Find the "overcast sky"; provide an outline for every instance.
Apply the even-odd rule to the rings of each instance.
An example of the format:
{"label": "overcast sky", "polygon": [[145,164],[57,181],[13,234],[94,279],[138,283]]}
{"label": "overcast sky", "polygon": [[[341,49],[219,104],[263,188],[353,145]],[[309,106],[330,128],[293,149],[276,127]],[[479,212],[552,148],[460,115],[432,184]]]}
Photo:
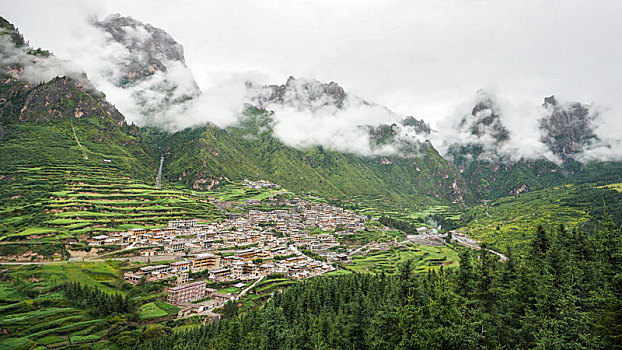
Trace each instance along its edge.
{"label": "overcast sky", "polygon": [[[594,106],[600,117],[596,130],[598,136],[606,141],[606,147],[597,152],[596,158],[622,159],[622,1],[578,0],[551,1],[449,0],[425,1],[400,0],[282,1],[271,0],[249,1],[165,1],[161,0],[103,1],[68,0],[64,1],[0,0],[0,14],[16,25],[33,46],[50,50],[60,58],[76,61],[129,119],[135,121],[128,98],[90,73],[107,63],[88,52],[88,46],[96,46],[89,20],[102,19],[112,13],[130,16],[165,30],[184,46],[186,62],[204,93],[193,115],[182,115],[183,127],[207,121],[223,126],[232,123],[243,98],[242,81],[249,78],[260,83],[283,84],[290,75],[337,82],[350,93],[389,108],[401,115],[412,115],[427,121],[438,130],[432,141],[442,153],[445,144],[457,138],[452,126],[473,107],[479,88],[497,97],[503,120],[512,135],[514,156],[543,157],[538,127],[543,97],[555,94],[560,101],[579,101]],[[359,140],[359,134],[341,138],[326,135],[346,135],[359,123],[362,114],[367,124],[374,119],[374,112],[353,110],[338,119],[328,116],[318,116],[336,123],[330,134],[324,131],[332,124],[321,123],[319,130],[310,130],[311,115],[277,113],[276,137],[291,145],[327,144],[338,150],[364,154],[357,142],[334,145],[333,140]],[[378,122],[386,122],[386,116],[378,115]]]}
{"label": "overcast sky", "polygon": [[70,38],[78,38],[87,18],[94,16],[100,19],[111,13],[128,15],[166,30],[185,47],[186,59],[203,91],[232,73],[252,73],[271,83],[283,83],[289,75],[309,77],[324,81],[334,81],[364,98],[387,106],[402,114],[412,114],[433,122],[452,112],[456,105],[470,98],[480,88],[488,89],[509,100],[538,104],[545,95],[556,94],[564,99],[611,104],[622,94],[622,20],[622,1],[484,1],[447,0],[435,1],[276,1],[272,0],[250,1],[54,1],[0,1],[0,13],[16,25],[33,46],[45,48],[62,57],[69,52]]}

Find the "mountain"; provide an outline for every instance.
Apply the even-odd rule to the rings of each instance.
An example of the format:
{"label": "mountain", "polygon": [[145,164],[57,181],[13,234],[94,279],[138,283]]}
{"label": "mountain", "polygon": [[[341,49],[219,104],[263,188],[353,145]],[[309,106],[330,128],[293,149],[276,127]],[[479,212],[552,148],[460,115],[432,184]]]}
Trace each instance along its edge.
{"label": "mountain", "polygon": [[540,177],[546,178],[551,171],[556,171],[557,165],[546,161],[524,161],[512,162],[499,150],[509,139],[510,133],[503,124],[498,106],[493,96],[483,91],[479,91],[477,101],[470,114],[463,116],[456,127],[456,133],[461,136],[448,147],[447,155],[457,167],[468,184],[469,188],[478,199],[487,199],[510,195],[520,194],[533,188],[540,188],[545,185],[540,182]]}
{"label": "mountain", "polygon": [[14,52],[21,52],[20,61],[3,61],[0,67],[0,181],[0,200],[5,204],[0,212],[0,241],[17,241],[37,236],[39,245],[54,247],[41,251],[61,254],[58,243],[62,239],[77,239],[82,242],[87,236],[102,231],[121,230],[135,224],[152,225],[163,224],[168,220],[190,216],[200,218],[214,218],[220,215],[212,204],[185,191],[172,189],[154,190],[153,183],[157,168],[137,126],[127,124],[123,115],[105,100],[105,96],[83,80],[66,76],[35,84],[26,79],[27,72],[36,70],[37,65],[59,68],[59,73],[64,72],[61,67],[47,64],[45,60],[56,60],[49,53],[28,48],[15,28],[2,19],[0,56],[5,57]]}
{"label": "mountain", "polygon": [[[430,141],[434,132],[428,124],[411,116],[403,117],[349,93],[335,82],[325,83],[310,79],[290,77],[283,85],[247,85],[251,102],[236,124],[223,129],[210,124],[174,132],[165,131],[165,123],[148,123],[142,128],[127,124],[124,117],[90,83],[84,73],[75,71],[48,52],[29,48],[14,27],[5,21],[2,37],[2,83],[0,87],[0,134],[5,179],[14,179],[13,173],[30,174],[6,187],[5,193],[14,193],[26,181],[55,176],[54,188],[43,187],[34,198],[24,198],[41,206],[50,205],[47,200],[70,200],[60,195],[68,191],[78,196],[109,195],[114,192],[101,192],[103,178],[112,177],[128,191],[158,200],[159,193],[146,191],[153,182],[157,161],[164,154],[164,176],[168,183],[195,190],[207,190],[229,181],[266,179],[296,192],[313,194],[363,208],[374,214],[385,213],[404,218],[431,206],[467,207],[477,203],[567,184],[608,184],[622,181],[620,162],[581,163],[574,157],[595,138],[589,128],[595,123],[585,104],[559,104],[553,97],[546,98],[544,107],[549,113],[540,124],[553,153],[566,155],[563,162],[527,159],[513,160],[503,150],[513,136],[503,122],[503,113],[494,96],[482,91],[472,109],[458,121],[456,142],[448,147],[448,156],[444,159]],[[184,64],[183,49],[166,32],[130,18],[114,15],[96,24],[115,43],[127,50],[118,85],[133,94],[155,78],[172,74],[170,63]],[[346,113],[355,114],[366,108],[382,113],[395,122],[369,125],[354,118],[355,127],[373,152],[365,156],[352,152],[341,152],[320,144],[303,147],[288,146],[275,132],[280,112],[287,109],[301,112],[310,118],[325,116],[336,119]],[[93,229],[120,227],[132,221],[108,203],[102,207],[92,198],[83,198],[84,202],[68,210],[82,214],[62,214],[69,222],[82,225],[84,217],[89,217],[86,227]],[[174,194],[183,205],[178,215],[204,209],[205,216],[214,217],[213,208],[181,190]],[[27,220],[44,226],[53,221],[57,208],[35,221],[30,217],[7,226],[12,234],[27,226]],[[138,222],[155,222],[160,214],[153,208],[138,209]],[[95,217],[93,208],[105,208],[107,214],[116,214],[114,222],[103,222]],[[34,85],[33,74],[71,73]],[[67,174],[87,174],[88,168],[97,180],[91,184],[82,176],[78,185]],[[6,211],[4,218],[8,219],[22,211]],[[42,164],[46,175],[36,176]],[[62,232],[71,233],[73,229],[62,228]]]}
{"label": "mountain", "polygon": [[542,107],[546,109],[549,114],[540,121],[540,127],[542,131],[542,136],[541,141],[545,143],[555,155],[557,155],[562,161],[566,161],[579,153],[597,139],[593,131],[593,124],[595,116],[590,112],[589,107],[578,102],[559,104],[553,95],[545,98]]}
{"label": "mountain", "polygon": [[144,124],[161,125],[166,123],[170,113],[177,113],[185,108],[189,108],[189,102],[198,97],[201,93],[190,69],[186,66],[183,48],[172,36],[163,30],[141,22],[130,17],[124,17],[117,14],[113,14],[100,21],[95,21],[92,25],[106,35],[108,45],[110,50],[118,51],[114,56],[113,65],[110,71],[103,72],[104,78],[116,86],[126,90],[139,109],[144,119]]}
{"label": "mountain", "polygon": [[312,79],[296,78],[290,76],[284,85],[278,85],[256,86],[249,82],[247,86],[251,92],[253,104],[259,108],[268,109],[277,105],[280,106],[292,107],[298,110],[308,110],[314,112],[321,108],[330,107],[340,109],[344,108],[348,103],[368,103],[358,98],[349,96],[341,86],[334,82],[324,83]]}
{"label": "mountain", "polygon": [[165,133],[165,142],[161,130],[144,129],[146,140],[155,149],[165,154],[165,174],[171,181],[180,181],[193,188],[207,189],[223,181],[241,180],[245,178],[264,179],[274,182],[295,191],[319,194],[325,197],[346,199],[359,198],[366,200],[377,199],[402,205],[425,206],[431,203],[465,203],[469,198],[463,181],[455,168],[443,159],[431,145],[417,157],[364,157],[327,150],[320,146],[301,150],[287,146],[273,136],[271,129],[271,114],[265,110],[248,108],[240,124],[226,129],[210,126],[188,129],[175,133]]}
{"label": "mountain", "polygon": [[[159,192],[149,188],[156,172],[156,159],[165,154],[164,178],[202,191],[223,182],[246,179],[268,179],[292,190],[386,209],[425,207],[436,204],[465,204],[471,200],[465,184],[456,168],[442,158],[429,142],[403,143],[399,155],[367,157],[327,150],[320,146],[300,150],[286,145],[272,135],[273,113],[261,108],[249,107],[238,125],[223,129],[208,125],[171,133],[156,128],[128,125],[120,112],[105,100],[105,95],[93,88],[83,72],[72,77],[57,77],[41,84],[33,84],[17,73],[28,71],[29,65],[40,63],[52,54],[24,48],[26,67],[5,67],[0,88],[2,137],[2,194],[16,204],[0,215],[5,237],[22,237],[33,226],[36,232],[55,232],[58,237],[67,237],[139,223],[148,224],[194,212],[193,217],[217,217],[209,203],[203,203],[184,192],[169,190]],[[269,99],[272,105],[308,101],[329,101],[333,108],[347,108],[350,102],[368,104],[350,96],[335,83],[324,84],[291,78],[283,87],[261,87],[274,92]],[[406,131],[425,136],[430,127],[412,117],[392,125],[365,126],[375,144],[393,143]],[[114,15],[98,25],[113,31],[130,26],[136,22]],[[124,83],[131,89],[161,72],[143,76],[131,74],[141,71],[139,65],[128,65],[127,76],[137,79]],[[159,202],[160,196],[173,196],[179,199],[171,203]],[[19,195],[19,188],[32,188],[28,196]],[[136,205],[146,199],[157,206]],[[125,198],[122,205],[112,205],[119,198]],[[145,47],[139,47],[134,52],[137,56]],[[37,185],[40,179],[45,179],[45,185]],[[299,108],[312,108],[302,103]],[[9,37],[17,32],[6,31]]]}
{"label": "mountain", "polygon": [[458,167],[465,169],[473,162],[486,162],[495,163],[500,161],[503,156],[499,151],[500,146],[504,144],[509,138],[509,132],[503,124],[500,117],[499,108],[491,95],[482,90],[478,91],[477,101],[470,114],[463,116],[456,127],[456,132],[462,138],[448,147],[448,155]]}
{"label": "mountain", "polygon": [[547,97],[542,106],[544,115],[539,124],[541,140],[560,161],[550,160],[543,156],[533,159],[522,158],[515,160],[505,147],[513,137],[503,122],[503,113],[493,96],[483,91],[479,91],[477,101],[470,114],[463,116],[456,127],[457,138],[448,148],[447,157],[457,166],[475,197],[481,200],[488,200],[569,183],[612,183],[621,179],[614,169],[622,169],[620,162],[581,162],[578,155],[597,139],[593,132],[594,117],[589,111],[588,107],[578,102],[559,104],[554,96]]}
{"label": "mountain", "polygon": [[[164,153],[166,159],[165,174],[171,181],[180,181],[193,188],[208,189],[222,182],[249,178],[270,180],[292,190],[318,194],[328,198],[370,200],[383,203],[397,203],[410,206],[424,206],[441,203],[451,203],[464,205],[472,200],[465,183],[455,167],[444,159],[426,139],[430,132],[429,125],[410,116],[394,124],[357,125],[369,139],[371,149],[389,146],[395,151],[391,155],[363,156],[326,149],[320,145],[296,148],[284,144],[274,133],[275,114],[285,107],[311,114],[312,118],[318,115],[331,115],[338,120],[341,116],[338,112],[357,106],[371,106],[372,104],[348,93],[335,82],[325,83],[310,79],[289,77],[285,84],[258,86],[247,84],[253,105],[248,107],[236,125],[223,129],[211,126],[188,129],[175,133],[167,133],[160,130],[144,128],[147,141],[155,151]],[[397,119],[397,115],[380,106],[383,112],[390,113]]]}

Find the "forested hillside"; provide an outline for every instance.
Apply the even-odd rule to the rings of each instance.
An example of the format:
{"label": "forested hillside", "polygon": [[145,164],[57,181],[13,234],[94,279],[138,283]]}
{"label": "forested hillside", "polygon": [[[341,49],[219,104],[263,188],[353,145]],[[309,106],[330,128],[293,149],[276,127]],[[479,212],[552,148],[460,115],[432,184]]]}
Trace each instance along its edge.
{"label": "forested hillside", "polygon": [[519,195],[503,197],[469,209],[462,215],[457,225],[462,226],[460,230],[477,239],[487,243],[496,250],[503,252],[509,245],[521,253],[525,251],[526,246],[537,226],[541,225],[548,229],[552,229],[555,223],[563,223],[570,228],[581,228],[592,231],[594,222],[605,219],[606,212],[617,226],[622,225],[622,194],[618,184],[601,185],[591,184],[583,184],[577,185],[566,185],[532,191]]}

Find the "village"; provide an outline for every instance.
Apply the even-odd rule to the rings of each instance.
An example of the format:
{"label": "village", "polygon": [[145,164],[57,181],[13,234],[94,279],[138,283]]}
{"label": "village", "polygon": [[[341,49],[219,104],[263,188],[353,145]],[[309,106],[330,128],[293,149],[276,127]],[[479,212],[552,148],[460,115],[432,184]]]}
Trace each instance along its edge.
{"label": "village", "polygon": [[[122,251],[134,251],[140,256],[154,259],[160,255],[172,256],[175,262],[147,265],[125,273],[124,280],[134,284],[148,283],[172,278],[177,286],[169,288],[167,301],[178,305],[207,298],[224,301],[237,297],[234,295],[221,295],[206,286],[206,281],[195,281],[188,277],[190,273],[206,272],[208,281],[248,283],[271,274],[277,274],[296,280],[318,276],[336,269],[332,262],[347,260],[347,254],[335,250],[340,244],[335,235],[349,235],[364,230],[367,218],[344,209],[325,204],[294,198],[271,203],[280,210],[264,211],[252,209],[235,213],[230,209],[240,203],[224,202],[210,198],[225,214],[227,218],[219,222],[203,223],[195,219],[169,221],[166,228],[138,228],[112,234],[92,236],[87,242],[90,247],[116,246]],[[248,188],[279,187],[266,181],[252,182],[247,181],[243,184]],[[258,204],[259,200],[245,200],[243,206],[252,206]],[[308,256],[310,251],[315,258]]]}
{"label": "village", "polygon": [[[340,244],[340,238],[365,231],[368,218],[342,208],[295,197],[271,196],[262,200],[224,201],[212,197],[208,198],[223,212],[225,219],[218,222],[201,222],[195,219],[169,221],[166,228],[136,228],[121,232],[91,237],[87,245],[94,247],[116,246],[120,250],[134,253],[150,262],[125,273],[124,279],[131,284],[146,284],[167,279],[176,285],[168,288],[166,301],[184,308],[180,314],[186,315],[189,309],[199,313],[204,308],[208,310],[240,297],[246,287],[270,275],[276,275],[295,280],[310,278],[336,270],[340,263],[347,263],[352,256],[390,249],[403,243],[396,240],[368,243],[355,249]],[[431,245],[442,244],[443,238],[432,229],[420,227],[417,236],[409,236],[407,240]],[[242,185],[249,189],[279,189],[279,186],[265,181],[246,181]],[[233,286],[242,293],[220,293],[214,288],[208,288],[208,283]],[[157,263],[159,257],[166,258],[164,262]],[[201,305],[191,304],[201,300]],[[379,230],[390,230],[383,226]]]}

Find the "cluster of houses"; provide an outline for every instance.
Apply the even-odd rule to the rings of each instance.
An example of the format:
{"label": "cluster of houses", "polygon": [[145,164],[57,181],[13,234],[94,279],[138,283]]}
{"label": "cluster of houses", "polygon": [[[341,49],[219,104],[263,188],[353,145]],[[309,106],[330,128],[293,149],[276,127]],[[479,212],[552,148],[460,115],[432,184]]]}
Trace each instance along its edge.
{"label": "cluster of houses", "polygon": [[246,214],[228,213],[225,221],[207,224],[198,224],[196,220],[171,220],[166,228],[137,228],[126,231],[91,237],[87,240],[88,246],[117,246],[124,248],[155,247],[162,254],[173,254],[183,252],[193,252],[256,244],[261,247],[267,246],[274,247],[283,245],[291,240],[295,243],[302,242],[312,250],[318,251],[338,245],[332,234],[312,235],[303,232],[316,228],[322,231],[335,231],[335,234],[346,235],[364,230],[367,218],[344,209],[324,204],[319,204],[295,198],[282,203],[287,208],[270,211],[251,210]]}
{"label": "cluster of houses", "polygon": [[278,185],[264,180],[255,181],[251,181],[246,179],[241,184],[249,188],[259,189],[264,188],[274,188],[278,189],[282,187]]}
{"label": "cluster of houses", "polygon": [[147,283],[170,278],[177,277],[181,284],[186,283],[188,272],[198,272],[208,270],[210,279],[217,281],[231,281],[235,280],[250,281],[269,274],[278,273],[296,279],[302,279],[320,275],[335,270],[333,266],[325,262],[315,260],[298,251],[294,245],[287,247],[280,247],[267,249],[253,248],[232,252],[225,255],[212,252],[200,253],[186,259],[167,264],[161,264],[141,267],[135,271],[128,272],[123,276],[128,282],[136,284],[141,283]]}
{"label": "cluster of houses", "polygon": [[87,245],[95,247],[117,245],[124,249],[130,246],[138,247],[145,246],[160,246],[169,251],[183,251],[186,245],[175,238],[176,236],[190,234],[191,228],[197,224],[197,220],[175,220],[168,222],[168,227],[162,228],[141,228],[131,229],[125,232],[116,232],[109,235],[98,235],[87,239]]}
{"label": "cluster of houses", "polygon": [[296,198],[281,203],[290,208],[287,210],[275,210],[271,212],[264,212],[257,210],[250,210],[248,217],[255,223],[264,223],[273,222],[278,230],[291,234],[298,233],[299,230],[313,227],[317,227],[325,231],[329,231],[336,230],[343,234],[353,233],[364,229],[367,218],[342,208],[320,203],[316,203]]}
{"label": "cluster of houses", "polygon": [[[320,275],[336,269],[329,263],[336,260],[347,260],[347,255],[335,252],[333,248],[340,245],[335,236],[352,234],[365,229],[366,217],[337,207],[311,202],[297,198],[277,199],[272,198],[265,201],[247,200],[242,205],[247,207],[237,213],[226,210],[226,220],[212,223],[201,223],[196,220],[170,220],[166,228],[138,228],[116,233],[91,237],[87,242],[94,247],[115,245],[125,249],[139,248],[140,255],[170,255],[175,262],[167,264],[162,263],[142,267],[126,273],[124,278],[131,283],[147,283],[165,279],[175,278],[178,285],[169,289],[168,301],[178,305],[190,303],[207,298],[220,298],[227,301],[230,296],[222,296],[206,287],[206,281],[193,281],[188,277],[191,272],[208,271],[209,280],[220,281],[251,281],[267,275],[276,273],[295,279],[302,279]],[[242,185],[252,188],[279,188],[279,186],[266,181],[245,181]],[[306,249],[324,256],[326,261],[319,261],[304,254],[298,249]],[[275,210],[263,211],[252,209],[256,204],[275,204]],[[221,209],[228,209],[233,204],[212,199]]]}

